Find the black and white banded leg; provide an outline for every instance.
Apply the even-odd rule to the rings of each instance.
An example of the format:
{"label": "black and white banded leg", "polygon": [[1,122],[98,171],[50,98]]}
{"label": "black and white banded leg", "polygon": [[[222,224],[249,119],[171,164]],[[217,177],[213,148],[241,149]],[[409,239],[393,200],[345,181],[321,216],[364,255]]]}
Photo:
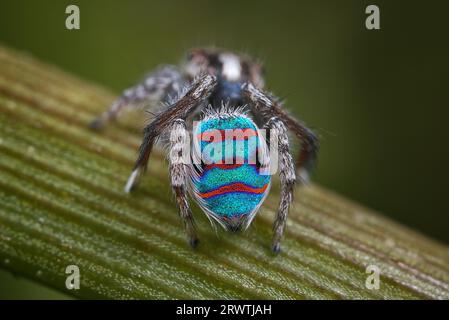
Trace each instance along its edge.
{"label": "black and white banded leg", "polygon": [[145,127],[143,140],[139,150],[139,155],[137,159],[133,170],[126,184],[125,189],[126,192],[130,192],[134,186],[136,186],[142,173],[146,170],[147,165],[152,148],[158,138],[175,120],[180,119],[184,120],[201,104],[206,101],[216,86],[217,80],[215,76],[207,75],[196,80],[188,91],[173,104],[165,110],[156,116],[154,120],[150,124]]}
{"label": "black and white banded leg", "polygon": [[256,114],[260,114],[266,119],[272,117],[276,117],[283,121],[287,128],[292,131],[301,142],[301,148],[296,163],[296,167],[298,175],[299,181],[303,183],[308,183],[310,174],[315,165],[319,148],[319,139],[313,131],[306,127],[304,123],[292,117],[282,108],[282,104],[273,96],[257,88],[253,85],[249,83],[245,83],[242,87],[244,97],[248,102],[256,113]]}
{"label": "black and white banded leg", "polygon": [[185,121],[181,119],[177,119],[170,125],[168,134],[170,135],[169,142],[169,168],[171,185],[179,208],[180,216],[184,224],[189,243],[193,248],[196,247],[199,241],[196,232],[192,213],[188,203],[187,188],[189,173],[189,168],[187,155],[189,158],[191,154],[187,154],[189,149],[187,147],[190,142],[189,139],[189,134],[187,130]]}
{"label": "black and white banded leg", "polygon": [[148,74],[141,82],[134,86],[125,90],[122,95],[115,100],[108,109],[97,118],[90,123],[90,127],[94,129],[101,129],[108,121],[115,120],[123,111],[146,107],[148,105],[153,106],[165,101],[171,96],[175,96],[180,91],[184,85],[185,81],[182,75],[175,66],[163,66]]}
{"label": "black and white banded leg", "polygon": [[[287,129],[282,120],[276,117],[272,117],[267,122],[264,127],[269,130],[270,137],[273,134],[278,138],[274,140],[278,142],[277,149],[278,147],[278,160],[281,191],[280,194],[280,201],[273,227],[274,234],[272,244],[272,250],[276,253],[280,252],[280,242],[285,229],[289,209],[293,199],[293,194],[296,180],[295,167],[289,148],[289,142],[287,133]],[[275,146],[270,145],[270,149]]]}

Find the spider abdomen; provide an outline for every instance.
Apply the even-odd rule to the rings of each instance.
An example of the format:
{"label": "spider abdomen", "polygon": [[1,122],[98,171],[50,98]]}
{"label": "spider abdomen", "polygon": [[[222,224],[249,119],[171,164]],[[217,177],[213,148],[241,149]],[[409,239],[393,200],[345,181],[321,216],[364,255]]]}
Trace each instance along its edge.
{"label": "spider abdomen", "polygon": [[270,183],[270,175],[262,173],[259,159],[266,151],[266,144],[257,127],[252,120],[243,114],[228,114],[222,110],[205,117],[199,124],[195,133],[197,140],[197,154],[201,153],[202,163],[196,165],[196,173],[192,179],[195,199],[209,216],[231,231],[237,231],[248,226],[269,191]]}

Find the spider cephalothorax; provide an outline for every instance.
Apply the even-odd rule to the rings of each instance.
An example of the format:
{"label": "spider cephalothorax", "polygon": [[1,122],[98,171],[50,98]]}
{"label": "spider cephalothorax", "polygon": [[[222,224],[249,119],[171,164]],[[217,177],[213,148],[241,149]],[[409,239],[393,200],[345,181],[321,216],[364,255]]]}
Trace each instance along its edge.
{"label": "spider cephalothorax", "polygon": [[[318,147],[318,141],[314,133],[302,123],[285,112],[278,100],[263,90],[262,64],[249,57],[222,50],[204,48],[191,50],[181,68],[164,66],[145,77],[141,83],[127,90],[99,117],[90,124],[94,128],[99,128],[109,120],[115,119],[123,110],[141,105],[162,106],[160,110],[150,124],[145,127],[143,140],[134,169],[125,187],[127,193],[138,183],[140,175],[145,171],[153,145],[160,136],[168,137],[169,165],[171,184],[191,245],[196,246],[198,241],[187,196],[188,190],[211,220],[231,231],[237,231],[248,227],[269,191],[274,158],[276,158],[281,187],[281,198],[274,225],[273,250],[278,252],[296,182],[307,182],[310,171],[315,163]],[[288,129],[302,142],[296,162],[296,168],[289,150]],[[272,157],[274,149],[277,153]]]}

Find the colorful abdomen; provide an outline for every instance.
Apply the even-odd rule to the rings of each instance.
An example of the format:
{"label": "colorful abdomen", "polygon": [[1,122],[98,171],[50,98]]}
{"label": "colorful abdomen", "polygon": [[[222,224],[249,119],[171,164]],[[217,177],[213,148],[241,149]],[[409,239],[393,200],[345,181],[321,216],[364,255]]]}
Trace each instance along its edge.
{"label": "colorful abdomen", "polygon": [[244,115],[238,113],[218,112],[210,112],[194,129],[194,147],[196,147],[196,161],[201,156],[202,162],[198,162],[195,166],[195,173],[192,178],[195,199],[208,215],[230,230],[239,230],[248,226],[269,191],[270,183],[270,176],[261,170],[262,159],[267,153],[267,147],[255,123]]}

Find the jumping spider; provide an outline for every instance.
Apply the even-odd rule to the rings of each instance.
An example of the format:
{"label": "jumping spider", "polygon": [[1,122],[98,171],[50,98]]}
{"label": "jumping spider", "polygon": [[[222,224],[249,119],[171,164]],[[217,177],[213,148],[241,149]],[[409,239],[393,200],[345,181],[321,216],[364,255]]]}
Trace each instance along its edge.
{"label": "jumping spider", "polygon": [[[181,68],[173,66],[163,66],[146,76],[141,83],[127,90],[100,116],[91,123],[91,128],[100,128],[108,121],[115,119],[125,109],[135,108],[143,103],[162,106],[152,122],[145,127],[143,140],[136,163],[125,187],[126,193],[137,185],[139,178],[146,168],[153,145],[160,138],[171,134],[167,144],[170,153],[169,168],[172,187],[190,243],[194,247],[199,243],[187,195],[188,190],[201,207],[211,221],[216,221],[227,230],[237,231],[248,227],[269,191],[271,176],[260,172],[268,164],[266,153],[270,148],[268,140],[261,136],[259,128],[277,132],[278,161],[281,189],[279,206],[273,228],[272,251],[280,252],[280,242],[285,226],[295,184],[307,182],[316,159],[318,148],[318,137],[300,121],[295,119],[285,111],[278,99],[263,90],[264,83],[262,65],[250,57],[218,49],[202,48],[191,50]],[[199,135],[199,151],[203,152],[208,145],[216,143],[208,134],[212,130],[221,132],[242,129],[250,133],[245,139],[255,141],[255,149],[244,145],[242,162],[236,163],[236,155],[232,154],[232,162],[222,158],[213,160],[206,164],[204,159],[194,164],[182,161],[185,144],[190,144],[187,137]],[[301,141],[301,148],[295,165],[289,150],[288,129]],[[226,137],[217,141],[235,147],[236,138]],[[256,162],[252,165],[247,161],[249,156],[261,150]],[[193,128],[194,120],[201,120],[199,125]],[[194,157],[189,153],[188,158]]]}

